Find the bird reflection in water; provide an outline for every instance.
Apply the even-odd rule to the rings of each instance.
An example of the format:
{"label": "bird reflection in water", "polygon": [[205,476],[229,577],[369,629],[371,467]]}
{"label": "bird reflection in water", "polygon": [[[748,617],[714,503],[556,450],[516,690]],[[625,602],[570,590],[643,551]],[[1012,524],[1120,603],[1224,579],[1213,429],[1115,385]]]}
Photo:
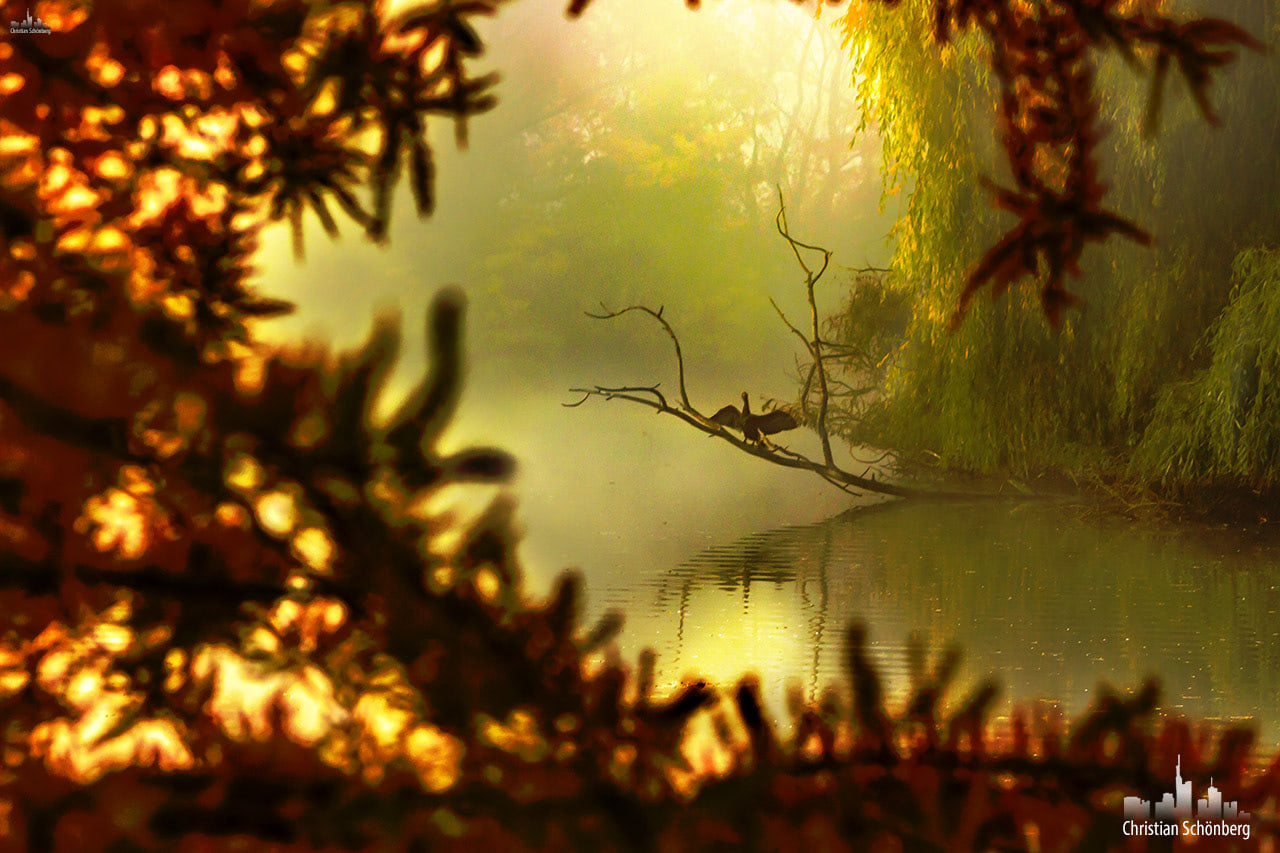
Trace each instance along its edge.
{"label": "bird reflection in water", "polygon": [[[673,674],[680,671],[689,650],[686,623],[694,591],[712,589],[740,596],[742,627],[751,636],[761,629],[791,632],[797,616],[809,623],[799,636],[801,646],[793,650],[799,657],[786,656],[789,663],[812,662],[813,672],[804,674],[809,696],[817,694],[818,656],[824,647],[828,597],[827,566],[824,562],[814,566],[809,547],[813,532],[805,528],[785,528],[751,535],[736,542],[710,547],[663,577],[658,586],[654,612],[671,612],[675,617],[675,635],[665,663]],[[777,601],[768,596],[761,602],[753,602],[752,589],[758,585],[795,592],[799,612],[775,612]],[[707,666],[705,643],[696,642],[702,667]],[[721,623],[716,628],[732,634],[737,630]],[[722,649],[735,657],[739,652]],[[758,666],[769,661],[751,661]],[[812,595],[816,584],[818,596]]]}

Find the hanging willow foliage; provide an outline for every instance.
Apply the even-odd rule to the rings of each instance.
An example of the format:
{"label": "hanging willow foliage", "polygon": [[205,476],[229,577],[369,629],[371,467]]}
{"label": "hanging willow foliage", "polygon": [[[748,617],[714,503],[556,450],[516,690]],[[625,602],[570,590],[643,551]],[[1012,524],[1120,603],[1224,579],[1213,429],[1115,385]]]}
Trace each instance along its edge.
{"label": "hanging willow foliage", "polygon": [[[1207,92],[1215,72],[1232,61],[1238,48],[1266,50],[1261,41],[1224,19],[1208,17],[1183,21],[1162,12],[1159,3],[1112,0],[1062,0],[1028,3],[1017,0],[930,0],[934,40],[941,47],[969,29],[981,32],[987,44],[989,66],[999,86],[997,124],[1000,141],[1015,187],[988,186],[997,207],[1016,215],[1018,222],[986,250],[970,272],[951,323],[959,324],[974,295],[990,283],[996,296],[1021,279],[1043,277],[1039,299],[1046,319],[1057,328],[1064,308],[1080,301],[1065,287],[1066,276],[1080,276],[1080,258],[1087,244],[1119,235],[1147,244],[1152,238],[1138,223],[1101,207],[1107,192],[1096,162],[1101,133],[1094,54],[1114,49],[1136,68],[1139,52],[1150,52],[1153,67],[1147,126],[1150,132],[1158,126],[1168,70],[1175,65],[1206,120],[1218,122]],[[571,0],[569,14],[582,14],[591,0]],[[887,8],[903,5],[901,0],[877,0]]]}

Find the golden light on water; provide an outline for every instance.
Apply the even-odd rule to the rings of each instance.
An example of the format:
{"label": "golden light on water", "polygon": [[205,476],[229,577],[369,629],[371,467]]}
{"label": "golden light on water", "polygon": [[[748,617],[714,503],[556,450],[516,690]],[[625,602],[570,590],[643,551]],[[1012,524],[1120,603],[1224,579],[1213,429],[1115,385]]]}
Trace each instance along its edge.
{"label": "golden light on water", "polygon": [[812,649],[808,637],[808,615],[790,588],[775,589],[766,584],[752,585],[750,593],[750,611],[745,608],[740,598],[713,588],[692,592],[682,617],[681,640],[673,660],[658,659],[668,675],[667,688],[673,687],[684,673],[694,673],[720,684],[732,685],[746,673],[766,664],[769,669],[801,674],[811,665]]}

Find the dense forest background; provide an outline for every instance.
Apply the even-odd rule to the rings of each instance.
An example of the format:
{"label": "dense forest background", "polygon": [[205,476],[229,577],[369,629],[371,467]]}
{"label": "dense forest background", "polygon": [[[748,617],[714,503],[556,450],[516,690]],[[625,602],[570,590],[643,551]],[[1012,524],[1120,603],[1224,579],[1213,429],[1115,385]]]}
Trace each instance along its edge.
{"label": "dense forest background", "polygon": [[[1209,97],[1219,125],[1211,128],[1177,73],[1167,80],[1157,133],[1151,133],[1151,83],[1114,51],[1101,57],[1101,166],[1111,208],[1139,222],[1156,240],[1152,247],[1116,240],[1088,247],[1075,291],[1086,303],[1059,331],[1039,317],[1034,287],[977,308],[956,331],[949,324],[967,274],[1012,218],[993,207],[984,179],[1007,184],[1008,165],[991,124],[998,96],[981,38],[962,38],[936,63],[925,8],[902,14],[872,6],[815,16],[778,3],[718,4],[693,17],[680,7],[651,11],[599,9],[572,23],[533,2],[507,9],[490,24],[494,66],[509,76],[504,104],[475,129],[466,154],[439,145],[441,205],[454,213],[420,225],[404,203],[392,228],[407,236],[389,250],[314,242],[310,260],[296,268],[283,233],[266,243],[265,271],[282,294],[308,294],[303,310],[265,329],[279,340],[309,329],[348,342],[363,334],[350,320],[352,305],[421,304],[433,282],[465,281],[480,325],[496,335],[472,354],[479,399],[526,400],[591,380],[620,385],[667,375],[668,355],[643,324],[600,326],[582,314],[603,304],[662,304],[685,329],[695,385],[713,399],[732,400],[742,384],[784,401],[796,395],[795,347],[769,306],[770,297],[791,317],[806,312],[794,264],[771,222],[781,188],[794,231],[835,254],[837,272],[820,305],[837,342],[865,349],[875,375],[843,377],[861,394],[842,400],[841,430],[852,443],[893,448],[904,462],[1021,478],[1046,475],[1120,489],[1132,504],[1158,494],[1204,505],[1224,491],[1270,490],[1277,478],[1275,356],[1269,306],[1277,228],[1275,134],[1279,73],[1273,55],[1244,51]],[[1237,9],[1178,4],[1180,13],[1222,14],[1266,42],[1277,31],[1275,4],[1242,1]],[[481,220],[504,235],[495,245],[470,224]],[[866,279],[849,268],[891,267],[891,274]],[[477,410],[470,427],[483,433],[494,412]]]}

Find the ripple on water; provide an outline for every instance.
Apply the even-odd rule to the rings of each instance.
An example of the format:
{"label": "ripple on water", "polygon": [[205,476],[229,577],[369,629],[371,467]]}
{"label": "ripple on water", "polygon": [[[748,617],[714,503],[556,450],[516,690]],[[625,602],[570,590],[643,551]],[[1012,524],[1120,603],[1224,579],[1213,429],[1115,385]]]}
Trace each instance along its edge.
{"label": "ripple on water", "polygon": [[1274,643],[1280,600],[1273,574],[1280,565],[1280,542],[1236,533],[1087,517],[1065,505],[945,504],[892,504],[816,524],[757,533],[698,552],[676,567],[610,585],[603,602],[628,614],[627,645],[658,651],[659,681],[673,686],[685,673],[698,673],[729,684],[749,670],[759,674],[768,705],[778,716],[789,684],[798,682],[809,698],[843,679],[843,628],[855,619],[868,624],[871,656],[888,682],[890,697],[900,697],[907,681],[909,636],[918,631],[933,651],[956,642],[965,652],[958,693],[995,674],[1007,700],[1054,699],[1073,715],[1088,706],[1103,682],[1128,691],[1152,675],[1162,680],[1165,709],[1225,721],[1260,720],[1264,741],[1280,742],[1273,706],[1280,689],[1280,647]]}

